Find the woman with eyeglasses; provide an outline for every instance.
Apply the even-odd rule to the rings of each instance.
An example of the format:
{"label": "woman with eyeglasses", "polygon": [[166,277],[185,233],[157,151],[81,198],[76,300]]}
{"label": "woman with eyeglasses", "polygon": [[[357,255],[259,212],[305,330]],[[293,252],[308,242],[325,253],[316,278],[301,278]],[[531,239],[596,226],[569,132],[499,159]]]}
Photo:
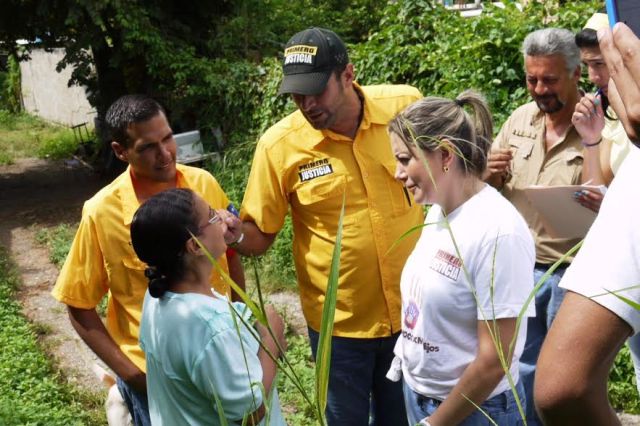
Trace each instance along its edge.
{"label": "woman with eyeglasses", "polygon": [[[402,377],[409,425],[491,425],[485,414],[499,425],[510,426],[521,424],[515,393],[524,406],[524,392],[518,377],[518,362],[525,342],[526,320],[516,329],[516,320],[533,287],[534,243],[525,221],[512,205],[493,188],[482,181],[492,137],[492,119],[486,103],[477,93],[466,91],[454,100],[429,96],[409,106],[390,122],[389,127],[393,151],[397,161],[396,176],[413,195],[416,202],[430,206],[420,238],[405,264],[401,277],[402,331],[395,348],[396,359],[390,375],[395,379]],[[525,311],[525,317],[534,315],[534,305]],[[510,372],[515,390],[510,385],[504,368]],[[465,106],[474,112],[472,116],[465,111]],[[516,335],[515,346],[509,346]]]}
{"label": "woman with eyeglasses", "polygon": [[[277,396],[272,386],[277,366],[252,334],[258,334],[264,346],[277,358],[286,346],[283,321],[271,307],[267,311],[268,321],[278,340],[277,345],[264,326],[257,325],[253,333],[245,323],[251,314],[243,303],[232,303],[211,289],[208,279],[213,267],[206,254],[206,250],[216,259],[227,250],[224,238],[225,224],[204,200],[188,189],[172,189],[155,195],[142,204],[134,216],[131,226],[132,245],[139,258],[149,266],[145,273],[149,280],[149,289],[144,301],[139,341],[147,359],[147,383],[150,417],[153,425],[219,425],[221,417],[239,423],[247,416],[250,424],[284,425]],[[270,409],[264,409],[270,399]]]}

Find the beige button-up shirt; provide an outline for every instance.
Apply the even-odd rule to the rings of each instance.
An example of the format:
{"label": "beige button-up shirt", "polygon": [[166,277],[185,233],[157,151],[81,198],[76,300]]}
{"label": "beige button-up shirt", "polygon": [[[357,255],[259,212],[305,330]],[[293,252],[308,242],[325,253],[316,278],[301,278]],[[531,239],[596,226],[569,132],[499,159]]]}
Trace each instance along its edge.
{"label": "beige button-up shirt", "polygon": [[[537,211],[531,206],[524,192],[525,188],[532,185],[554,186],[559,185],[576,185],[581,183],[583,158],[581,138],[573,126],[570,127],[565,136],[546,152],[545,145],[545,115],[533,101],[516,109],[504,124],[493,144],[493,148],[509,148],[513,155],[511,167],[512,176],[507,180],[502,191],[503,195],[511,201],[527,222],[535,240],[536,250],[536,263],[553,264],[583,238],[568,239],[551,237],[545,229]],[[566,260],[572,261],[572,257]]]}

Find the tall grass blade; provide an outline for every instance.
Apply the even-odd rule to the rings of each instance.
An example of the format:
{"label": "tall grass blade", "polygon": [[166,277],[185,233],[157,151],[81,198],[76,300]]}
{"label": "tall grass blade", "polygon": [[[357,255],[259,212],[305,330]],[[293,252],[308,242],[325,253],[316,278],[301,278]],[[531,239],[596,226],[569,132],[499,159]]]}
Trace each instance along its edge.
{"label": "tall grass blade", "polygon": [[473,401],[464,394],[461,394],[464,398],[476,408],[479,412],[483,414],[488,421],[494,426],[498,426],[496,422],[489,416],[489,414]]}
{"label": "tall grass blade", "polygon": [[581,240],[551,266],[535,285],[531,293],[530,293],[517,318],[514,336],[509,346],[509,357],[511,357],[515,348],[517,334],[524,316],[529,306],[542,286],[553,272],[571,256],[582,246],[584,240]]}
{"label": "tall grass blade", "polygon": [[611,294],[635,309],[636,310],[640,310],[640,304],[631,300],[624,296],[617,294],[617,292],[607,290],[608,294]]}
{"label": "tall grass blade", "polygon": [[267,322],[266,316],[262,310],[255,304],[241,287],[231,279],[227,273],[222,268],[219,263],[210,253],[207,249],[196,236],[190,233],[192,237],[200,248],[201,248],[210,262],[223,279],[236,293],[250,310],[255,318],[261,323],[266,326]]}
{"label": "tall grass blade", "polygon": [[340,213],[336,238],[331,264],[324,303],[316,357],[316,403],[319,417],[324,421],[324,413],[327,402],[328,386],[331,355],[331,340],[333,331],[338,285],[339,272],[340,268],[341,244],[346,194],[343,194],[342,206]]}
{"label": "tall grass blade", "polygon": [[[267,328],[271,336],[277,344],[281,352],[281,359],[284,366],[279,365],[280,371],[287,376],[298,390],[305,401],[311,407],[315,405],[312,401],[310,396],[308,395],[307,390],[302,384],[302,380],[299,376],[295,368],[290,361],[286,354],[282,349],[273,333],[272,329],[267,324]],[[255,281],[260,305],[260,309],[264,312],[265,308],[262,294],[262,290],[256,257],[252,256],[251,261]],[[317,420],[321,422],[321,418]],[[282,368],[285,366],[288,368]]]}
{"label": "tall grass blade", "polygon": [[[248,381],[252,379],[251,378],[250,371],[246,352],[244,343],[241,334],[240,325],[238,321],[238,315],[243,319],[246,312],[245,308],[245,312],[239,313],[235,310],[232,301],[227,301],[229,306],[231,315],[238,340],[239,340],[242,353],[242,357]],[[256,396],[252,386],[250,387],[251,392],[254,410],[260,407],[257,405]],[[267,395],[264,392],[263,395]]]}
{"label": "tall grass blade", "polygon": [[[203,251],[211,263],[221,275],[223,279],[239,296],[248,309],[249,308],[254,318],[265,326],[278,346],[282,355],[283,363],[276,357],[269,350],[262,342],[258,333],[246,320],[243,313],[238,313],[232,303],[228,303],[231,309],[238,316],[234,319],[239,319],[246,327],[250,334],[257,340],[261,347],[267,354],[278,366],[279,371],[286,375],[300,392],[305,401],[311,406],[313,403],[310,398],[282,348],[281,348],[270,327],[266,318],[263,301],[259,292],[260,306],[253,302],[244,290],[235,283],[221,267],[219,263],[193,233],[192,236],[198,245]],[[319,414],[321,423],[324,421],[324,410]],[[282,368],[284,363],[288,368]],[[333,316],[330,324],[333,325]],[[340,234],[342,228],[340,221]],[[342,222],[343,212],[340,217]],[[259,289],[259,281],[256,281]],[[335,309],[335,300],[334,302],[334,311]]]}
{"label": "tall grass blade", "polygon": [[212,382],[210,382],[212,389],[217,409],[218,414],[218,418],[221,426],[228,426],[228,423],[226,417],[224,413],[224,409],[221,401],[214,387]]}
{"label": "tall grass blade", "polygon": [[421,230],[425,227],[431,225],[437,224],[440,222],[432,222],[428,223],[422,223],[418,225],[412,227],[397,238],[386,252],[385,256],[391,252],[396,247],[406,238],[415,232]]}
{"label": "tall grass blade", "polygon": [[640,288],[640,285],[634,285],[632,286],[626,287],[618,289],[614,291],[610,291],[606,290],[606,292],[590,296],[588,297],[590,298],[594,298],[599,297],[610,294],[611,293],[622,293],[622,292],[635,289]]}

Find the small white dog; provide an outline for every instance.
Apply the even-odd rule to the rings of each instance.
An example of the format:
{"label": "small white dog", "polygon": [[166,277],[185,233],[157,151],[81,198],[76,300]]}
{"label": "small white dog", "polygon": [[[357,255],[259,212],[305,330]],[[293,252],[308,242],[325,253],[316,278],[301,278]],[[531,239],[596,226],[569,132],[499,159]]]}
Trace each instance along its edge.
{"label": "small white dog", "polygon": [[108,426],[132,426],[132,419],[127,406],[117,387],[116,380],[114,376],[99,365],[95,363],[92,367],[93,371],[102,383],[109,388],[108,395],[105,404]]}

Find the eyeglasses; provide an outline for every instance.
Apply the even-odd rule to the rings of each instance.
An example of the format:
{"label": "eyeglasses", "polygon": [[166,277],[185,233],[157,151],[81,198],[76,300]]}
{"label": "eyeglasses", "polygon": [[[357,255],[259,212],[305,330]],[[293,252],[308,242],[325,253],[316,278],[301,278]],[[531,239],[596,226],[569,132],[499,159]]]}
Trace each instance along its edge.
{"label": "eyeglasses", "polygon": [[200,233],[208,226],[219,222],[222,220],[220,216],[211,208],[209,210],[209,218],[206,224],[198,228]]}

